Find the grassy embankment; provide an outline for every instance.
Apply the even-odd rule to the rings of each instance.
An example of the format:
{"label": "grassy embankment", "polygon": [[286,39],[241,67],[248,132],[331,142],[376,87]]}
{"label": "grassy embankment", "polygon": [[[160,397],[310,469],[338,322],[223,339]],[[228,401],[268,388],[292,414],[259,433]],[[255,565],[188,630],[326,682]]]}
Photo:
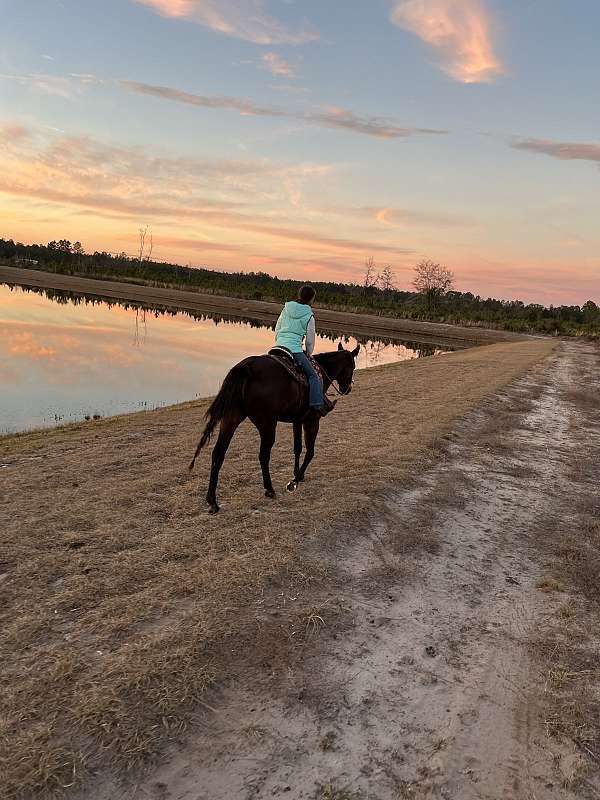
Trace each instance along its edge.
{"label": "grassy embankment", "polygon": [[[20,269],[0,265],[0,281],[43,289],[51,289],[123,300],[144,305],[240,318],[249,318],[274,324],[281,310],[281,304],[271,302],[202,293],[193,289],[187,290],[122,281],[93,279],[85,277]],[[372,313],[354,313],[347,309],[339,311],[317,307],[316,314],[320,330],[344,334],[350,333],[365,338],[403,338],[426,342],[447,343],[453,346],[463,346],[478,343],[489,343],[502,340],[513,341],[522,338],[518,334],[476,327],[470,328],[447,324],[426,322],[389,316],[379,316]]]}
{"label": "grassy embankment", "polygon": [[[430,306],[421,295],[411,291],[396,289],[385,291],[374,286],[367,288],[355,283],[337,283],[316,281],[318,307],[322,308],[377,316],[455,325],[470,328],[485,328],[523,333],[595,337],[600,336],[600,308],[591,300],[581,306],[567,305],[545,307],[539,304],[479,297],[470,292],[450,291]],[[41,259],[36,263],[21,263],[17,270],[23,274],[45,269],[48,274],[113,282],[125,282],[133,285],[198,293],[215,298],[232,298],[244,300],[263,300],[279,304],[295,296],[301,281],[282,279],[263,273],[231,273],[205,268],[191,268],[126,258],[113,258],[105,254],[77,256],[71,253],[53,251],[35,246],[33,255]],[[0,257],[0,266],[14,269],[16,261]],[[6,251],[6,243],[0,238],[0,252]]]}
{"label": "grassy embankment", "polygon": [[140,763],[182,736],[210,687],[226,679],[231,661],[250,652],[261,625],[254,616],[254,603],[272,580],[305,585],[322,577],[322,565],[313,553],[331,542],[336,526],[350,526],[376,508],[381,491],[410,477],[456,418],[549,353],[554,344],[548,340],[530,340],[482,347],[360,372],[354,390],[324,422],[306,484],[293,496],[282,491],[292,466],[290,429],[284,425],[273,453],[272,474],[280,496],[274,501],[263,498],[257,457],[258,437],[248,422],[237,433],[221,476],[222,514],[209,518],[199,498],[207,484],[208,454],[203,455],[196,473],[189,477],[185,467],[198,438],[207,401],[101,421],[0,439],[3,548],[0,558],[1,586],[5,599],[1,613],[0,646],[4,662],[0,678],[4,697],[0,760],[1,782],[7,799],[45,795],[81,783],[103,765],[122,770]]}

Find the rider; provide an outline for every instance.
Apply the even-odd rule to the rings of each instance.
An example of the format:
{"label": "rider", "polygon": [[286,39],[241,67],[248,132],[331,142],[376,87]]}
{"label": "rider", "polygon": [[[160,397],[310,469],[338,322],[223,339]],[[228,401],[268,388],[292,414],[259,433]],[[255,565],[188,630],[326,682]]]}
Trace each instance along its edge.
{"label": "rider", "polygon": [[[276,338],[276,345],[284,348],[291,352],[295,360],[307,376],[309,383],[309,407],[316,409],[321,416],[325,416],[336,405],[324,396],[321,381],[309,359],[314,349],[316,336],[315,321],[310,304],[314,299],[316,294],[315,289],[309,285],[304,285],[298,290],[297,300],[286,302],[277,322],[275,330]],[[302,348],[304,338],[306,354]]]}

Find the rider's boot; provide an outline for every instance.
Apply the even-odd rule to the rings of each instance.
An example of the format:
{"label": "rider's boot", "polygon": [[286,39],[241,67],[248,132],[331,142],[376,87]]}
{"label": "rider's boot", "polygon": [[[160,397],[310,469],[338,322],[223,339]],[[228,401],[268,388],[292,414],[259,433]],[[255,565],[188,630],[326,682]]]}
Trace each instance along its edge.
{"label": "rider's boot", "polygon": [[337,400],[332,401],[325,395],[323,406],[316,408],[317,412],[319,413],[321,417],[324,417],[334,409],[337,402]]}

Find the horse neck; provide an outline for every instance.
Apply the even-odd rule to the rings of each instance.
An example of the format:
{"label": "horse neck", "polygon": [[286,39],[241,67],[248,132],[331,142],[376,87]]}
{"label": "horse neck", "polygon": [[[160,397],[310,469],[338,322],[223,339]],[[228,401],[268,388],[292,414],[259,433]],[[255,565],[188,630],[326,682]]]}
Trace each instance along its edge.
{"label": "horse neck", "polygon": [[318,363],[321,364],[327,374],[322,376],[325,390],[331,385],[332,381],[337,379],[340,365],[340,360],[338,357],[337,359],[338,352],[322,353],[315,356]]}

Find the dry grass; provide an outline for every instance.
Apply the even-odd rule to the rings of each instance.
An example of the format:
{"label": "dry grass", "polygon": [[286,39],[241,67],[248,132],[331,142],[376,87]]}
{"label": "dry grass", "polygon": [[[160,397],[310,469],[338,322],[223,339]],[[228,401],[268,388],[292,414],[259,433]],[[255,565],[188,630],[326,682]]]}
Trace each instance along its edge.
{"label": "dry grass", "polygon": [[598,666],[598,653],[590,648],[588,638],[572,626],[567,626],[557,643],[556,637],[537,645],[545,654],[544,691],[546,698],[545,728],[549,736],[568,739],[575,743],[581,753],[595,762],[596,768],[600,760],[600,702],[598,692],[600,673]]}
{"label": "dry grass", "polygon": [[348,786],[341,787],[335,782],[330,782],[324,785],[318,785],[317,790],[314,796],[315,800],[358,800],[362,797],[362,793],[353,792]]}
{"label": "dry grass", "polygon": [[[285,426],[273,454],[273,478],[281,493],[275,502],[262,497],[257,436],[249,424],[238,431],[222,474],[222,514],[209,518],[197,495],[206,487],[208,456],[202,458],[196,477],[185,472],[200,430],[205,402],[0,440],[2,511],[3,546],[0,555],[0,582],[5,598],[0,619],[2,714],[0,721],[0,779],[6,799],[58,795],[106,765],[118,770],[136,767],[185,735],[212,684],[225,680],[231,663],[270,643],[264,627],[256,626],[265,585],[276,578],[291,586],[307,586],[322,579],[319,566],[302,555],[332,544],[327,535],[337,526],[352,525],[371,508],[379,492],[410,474],[416,459],[460,415],[548,353],[553,343],[535,340],[476,349],[359,373],[354,391],[325,422],[307,482],[293,496],[282,491],[291,471],[291,431]],[[318,633],[330,612],[309,608],[301,622],[305,638]]]}
{"label": "dry grass", "polygon": [[320,749],[324,752],[330,751],[335,749],[336,737],[336,733],[333,731],[329,731],[320,739]]}
{"label": "dry grass", "polygon": [[553,592],[559,592],[563,590],[563,584],[558,580],[552,576],[546,575],[537,582],[536,586],[543,591],[548,593]]}

